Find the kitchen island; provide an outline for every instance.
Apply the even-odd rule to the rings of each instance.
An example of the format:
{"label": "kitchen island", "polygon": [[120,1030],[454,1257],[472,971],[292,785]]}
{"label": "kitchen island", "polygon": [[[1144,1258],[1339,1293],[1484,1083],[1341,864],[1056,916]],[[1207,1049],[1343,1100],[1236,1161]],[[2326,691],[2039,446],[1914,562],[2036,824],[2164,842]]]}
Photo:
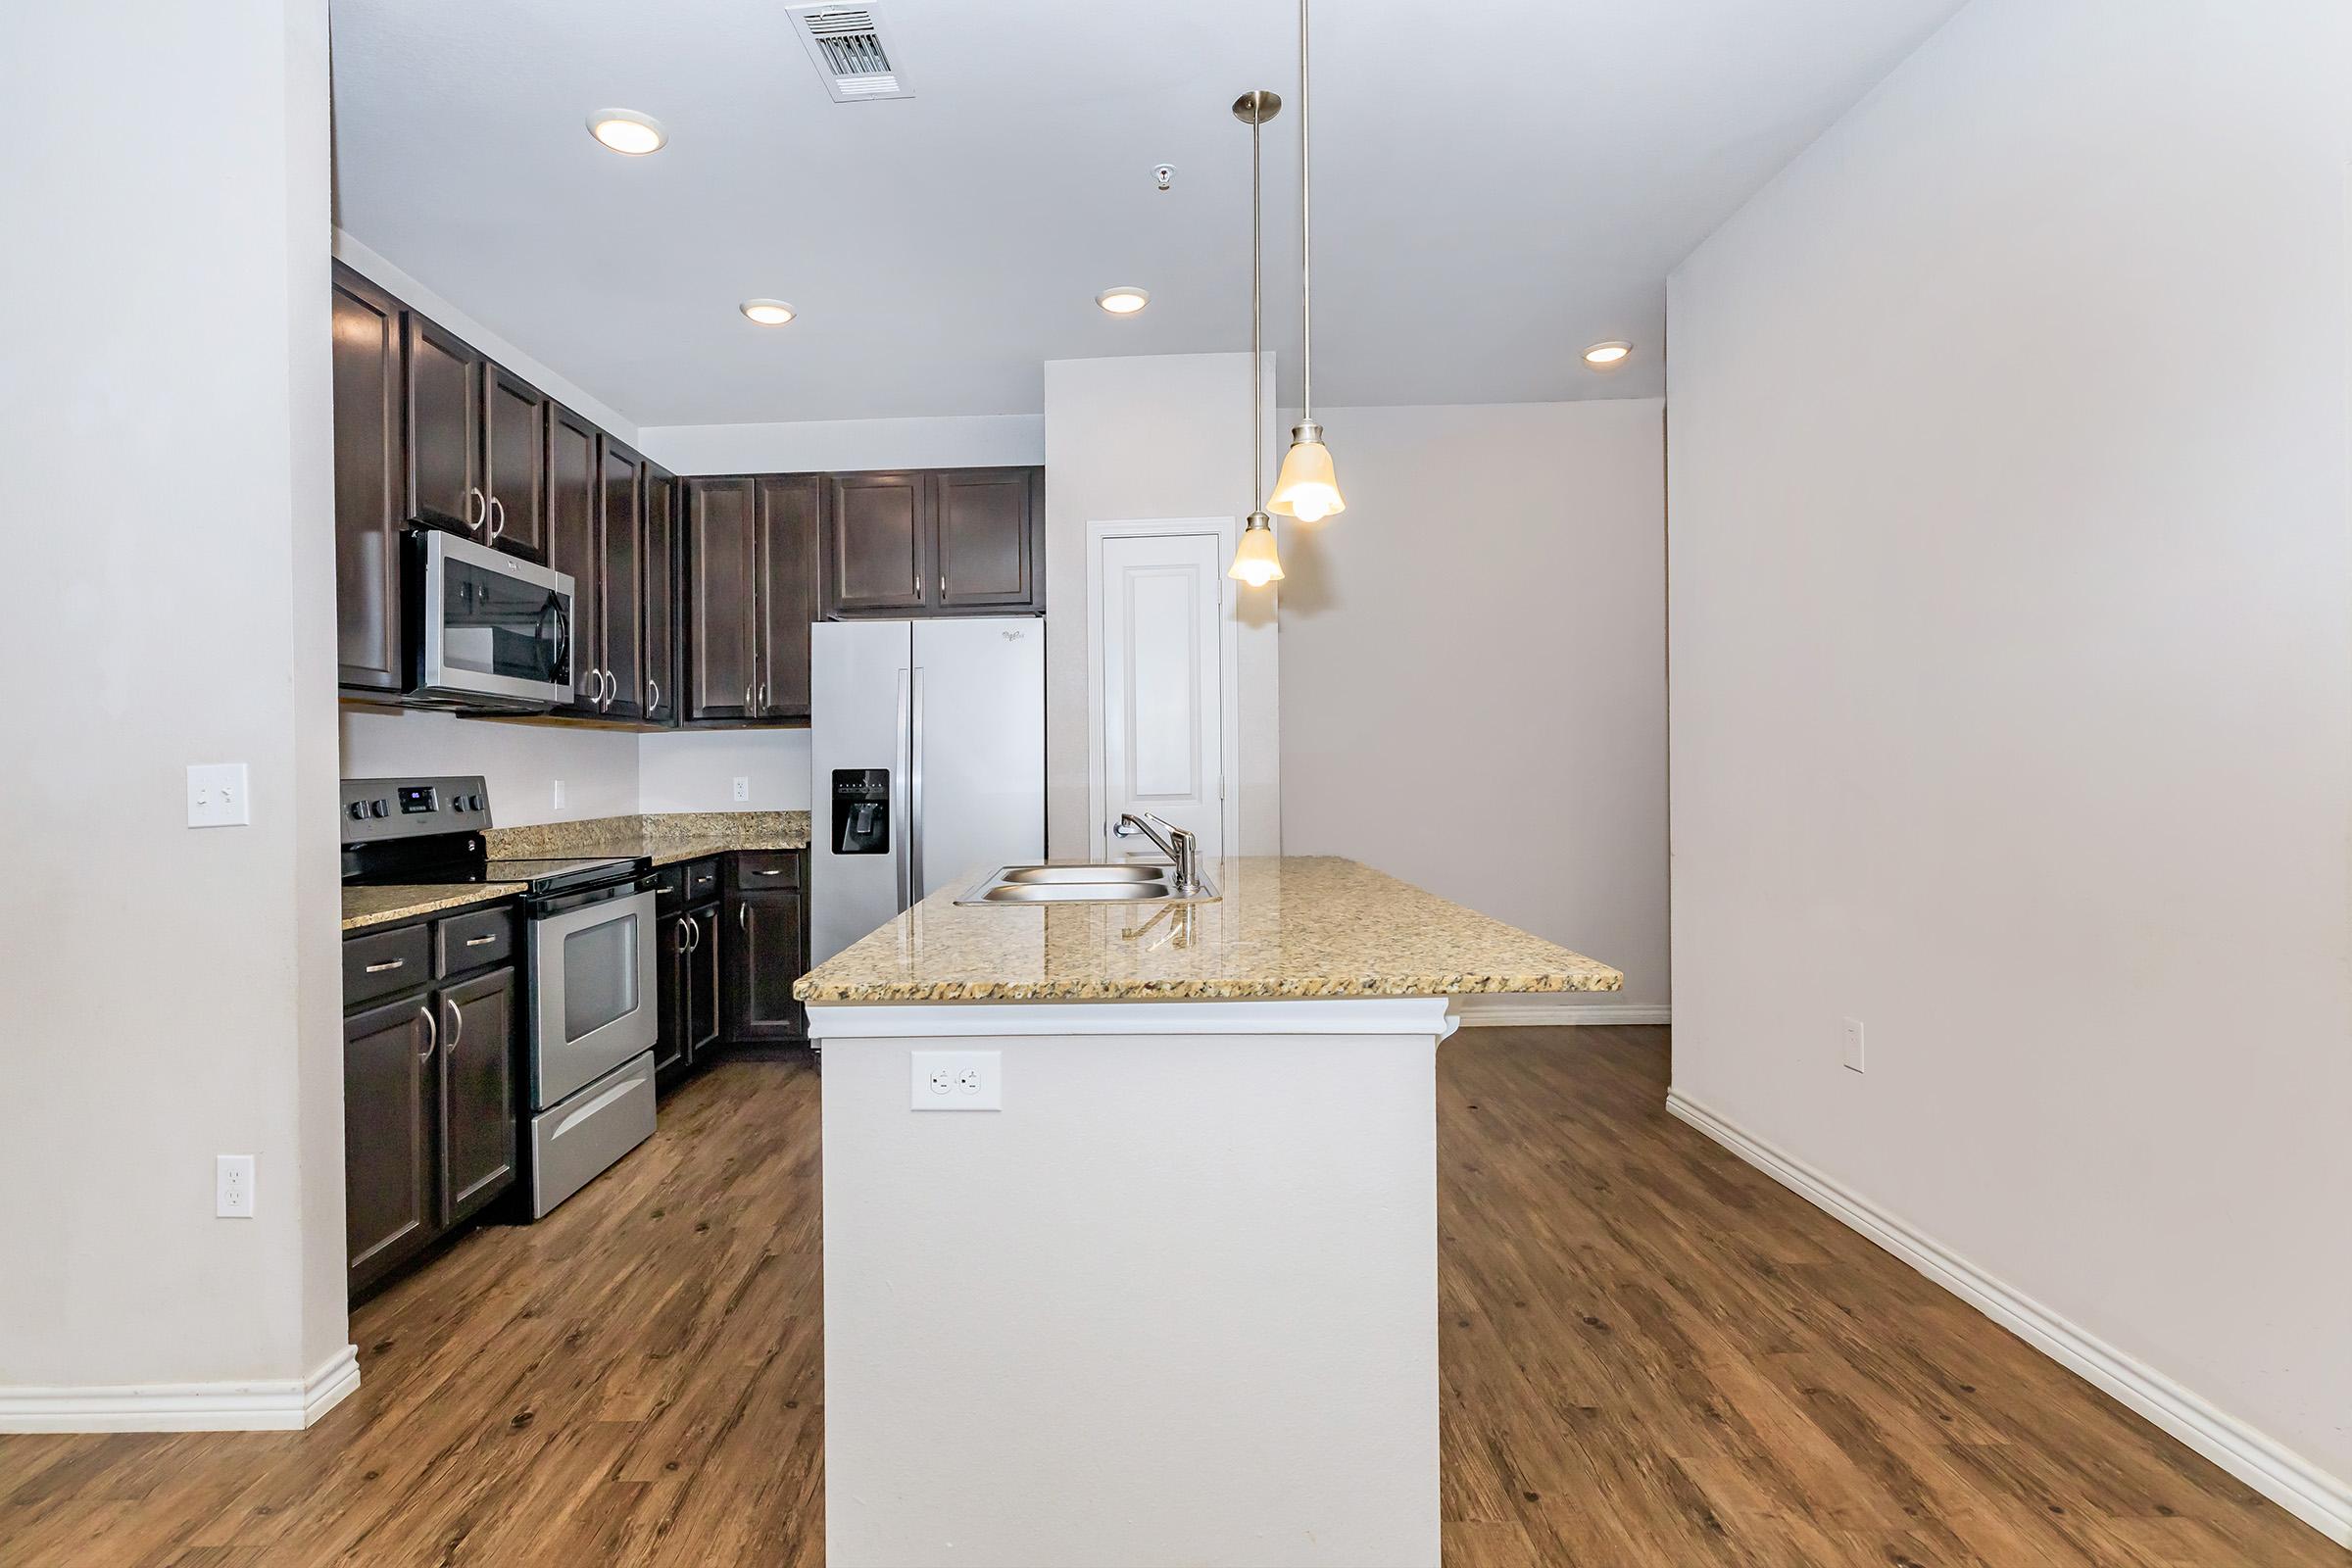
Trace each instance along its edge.
{"label": "kitchen island", "polygon": [[1346,859],[1293,857],[1211,863],[1212,902],[958,905],[960,887],[935,895],[809,973],[797,987],[822,1056],[828,1560],[838,1568],[951,1562],[981,1568],[1083,1568],[1162,1564],[1432,1568],[1440,1561],[1434,1050],[1452,1029],[1449,998],[1473,994],[1618,990],[1618,971]]}

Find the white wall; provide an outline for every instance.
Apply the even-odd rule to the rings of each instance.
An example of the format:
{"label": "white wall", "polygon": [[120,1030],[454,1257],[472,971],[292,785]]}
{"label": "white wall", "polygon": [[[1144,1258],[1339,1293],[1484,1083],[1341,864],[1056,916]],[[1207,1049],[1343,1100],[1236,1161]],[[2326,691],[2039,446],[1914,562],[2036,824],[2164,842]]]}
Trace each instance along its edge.
{"label": "white wall", "polygon": [[1285,525],[1282,596],[1282,841],[1287,853],[1347,855],[1624,969],[1628,984],[1609,1006],[1668,1004],[1663,405],[1647,399],[1558,404],[1319,410],[1350,506],[1319,526]]}
{"label": "white wall", "polygon": [[[639,808],[649,813],[808,809],[810,802],[810,732],[806,729],[744,729],[740,730],[681,731],[643,735],[639,739]],[[734,801],[731,786],[737,776],[750,780],[749,801]]]}
{"label": "white wall", "polygon": [[[1242,353],[1054,361],[1045,365],[1048,612],[1048,850],[1055,858],[1089,854],[1088,733],[1090,661],[1086,641],[1088,524],[1093,521],[1245,515],[1250,512],[1250,355]],[[1280,854],[1279,733],[1280,696],[1278,595],[1274,589],[1245,590],[1235,584],[1242,616],[1239,639],[1240,759],[1227,762],[1228,783],[1240,792],[1240,854]],[[1271,355],[1260,366],[1269,476],[1279,450],[1273,443]]]}
{"label": "white wall", "polygon": [[956,416],[652,427],[640,432],[640,449],[654,461],[680,474],[837,471],[913,467],[1018,466],[1044,463],[1044,421],[1041,416]]}
{"label": "white wall", "polygon": [[[641,809],[638,733],[556,724],[465,718],[428,710],[380,710],[351,706],[341,714],[341,769],[344,778],[478,773],[486,779],[494,824],[503,827],[635,813]],[[563,780],[566,803],[560,809],[553,805],[553,784]]]}
{"label": "white wall", "polygon": [[[2352,546],[2347,480],[2352,14],[2335,1],[1978,0],[1684,264],[1670,287],[1675,1088],[1890,1213],[2254,1437],[2247,1440],[2352,1541]],[[1867,1074],[1838,1066],[1840,1018],[1867,1024]]]}
{"label": "white wall", "polygon": [[[131,27],[111,8],[40,7],[12,16],[0,94],[41,130],[0,162],[0,293],[15,302],[0,354],[0,432],[13,600],[0,621],[0,661],[16,672],[1,774],[0,1050],[13,1068],[0,1115],[0,1424],[87,1424],[92,1390],[242,1381],[300,1409],[301,1381],[347,1349],[344,1312],[328,358],[326,11],[323,0],[144,10]],[[251,826],[198,831],[185,827],[185,765],[233,760],[249,764]],[[214,1157],[223,1152],[257,1156],[255,1217],[213,1216]],[[188,84],[206,93],[201,134],[189,133]]]}

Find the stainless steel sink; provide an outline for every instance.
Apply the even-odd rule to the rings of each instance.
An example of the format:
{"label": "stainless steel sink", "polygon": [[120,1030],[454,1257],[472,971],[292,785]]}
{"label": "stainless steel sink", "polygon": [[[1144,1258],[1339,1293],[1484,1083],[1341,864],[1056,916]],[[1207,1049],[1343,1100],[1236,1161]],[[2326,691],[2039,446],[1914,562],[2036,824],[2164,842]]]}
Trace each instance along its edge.
{"label": "stainless steel sink", "polygon": [[1113,864],[1071,864],[1005,867],[999,874],[999,880],[1010,884],[1155,882],[1164,882],[1170,877],[1173,867],[1128,862]]}
{"label": "stainless steel sink", "polygon": [[[1130,862],[1111,864],[1053,864],[1004,866],[980,881],[956,902],[964,906],[1088,903],[1152,903],[1176,900],[1172,866]],[[1214,888],[1204,884],[1200,892],[1181,902],[1211,902],[1217,897]]]}

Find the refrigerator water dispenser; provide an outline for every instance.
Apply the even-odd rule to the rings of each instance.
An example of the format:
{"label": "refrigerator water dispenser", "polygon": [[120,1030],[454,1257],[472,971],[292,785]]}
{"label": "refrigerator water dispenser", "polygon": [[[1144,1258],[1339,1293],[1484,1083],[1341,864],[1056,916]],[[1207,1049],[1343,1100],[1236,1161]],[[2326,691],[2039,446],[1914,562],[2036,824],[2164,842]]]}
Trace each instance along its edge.
{"label": "refrigerator water dispenser", "polygon": [[890,769],[841,769],[832,771],[832,852],[837,855],[884,855],[890,853]]}

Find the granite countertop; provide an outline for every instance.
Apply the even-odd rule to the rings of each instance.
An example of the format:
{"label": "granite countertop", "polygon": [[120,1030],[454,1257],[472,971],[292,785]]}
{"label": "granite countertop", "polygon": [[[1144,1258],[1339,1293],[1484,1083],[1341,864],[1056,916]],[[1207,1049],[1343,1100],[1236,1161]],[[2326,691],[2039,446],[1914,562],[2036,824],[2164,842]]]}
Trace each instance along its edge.
{"label": "granite countertop", "polygon": [[990,868],[980,867],[804,976],[795,997],[808,1003],[1136,1000],[1252,1000],[1617,991],[1624,985],[1620,971],[1458,906],[1352,860],[1321,857],[1226,858],[1207,870],[1223,897],[1210,903],[957,906],[954,901]]}
{"label": "granite countertop", "polygon": [[497,901],[523,893],[524,883],[435,884],[346,887],[342,890],[341,931],[347,933]]}
{"label": "granite countertop", "polygon": [[[799,850],[808,847],[809,817],[807,811],[750,811],[742,812],[669,813],[604,818],[491,830],[486,838],[493,859],[604,856],[647,856],[656,867],[731,852]],[[343,888],[341,929],[346,933],[513,897],[524,891],[522,883],[476,883]]]}

